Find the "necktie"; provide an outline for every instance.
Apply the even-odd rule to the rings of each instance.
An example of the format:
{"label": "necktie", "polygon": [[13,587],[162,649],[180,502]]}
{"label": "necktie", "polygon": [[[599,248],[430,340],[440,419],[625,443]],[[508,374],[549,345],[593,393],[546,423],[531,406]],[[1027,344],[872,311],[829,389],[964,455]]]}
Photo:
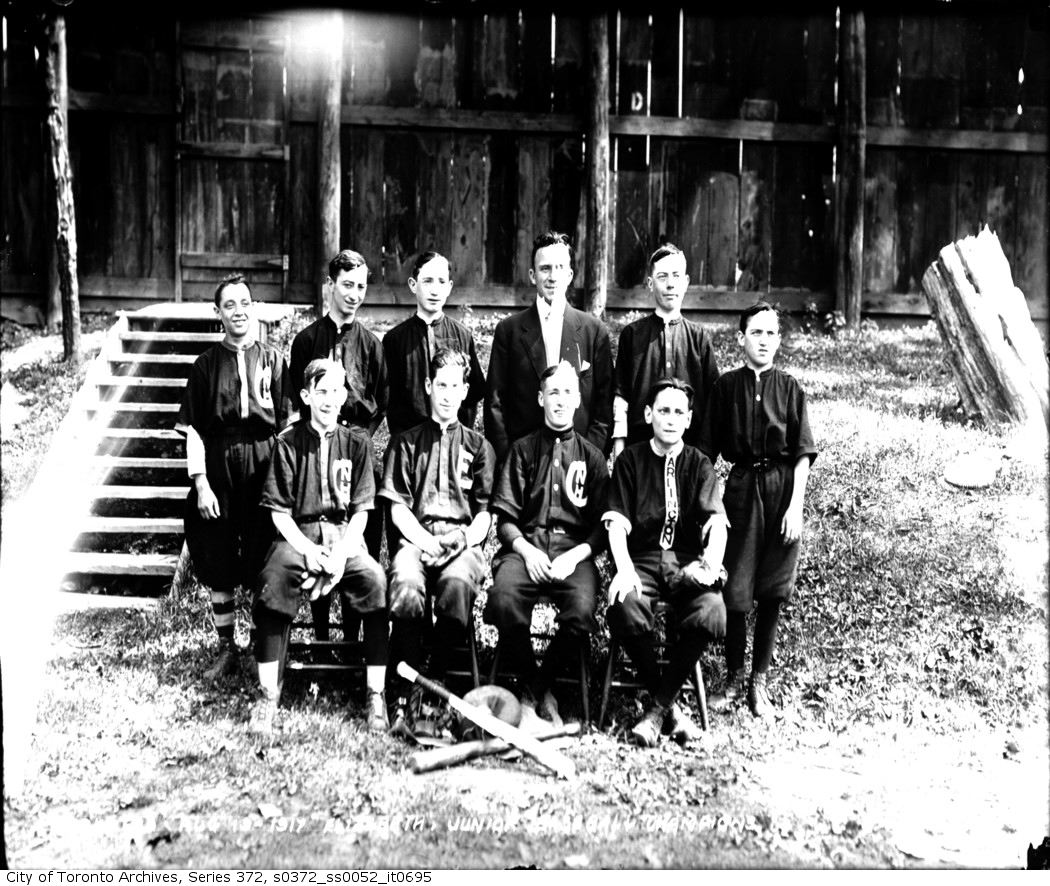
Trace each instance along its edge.
{"label": "necktie", "polygon": [[675,530],[675,525],[677,521],[679,508],[676,485],[675,468],[675,458],[669,452],[665,458],[665,468],[664,472],[665,484],[665,519],[660,539],[660,547],[664,550],[670,550],[673,546]]}
{"label": "necktie", "polygon": [[430,323],[426,323],[427,347],[427,370],[429,373],[429,365],[437,349],[436,342],[435,326],[438,321],[436,320]]}

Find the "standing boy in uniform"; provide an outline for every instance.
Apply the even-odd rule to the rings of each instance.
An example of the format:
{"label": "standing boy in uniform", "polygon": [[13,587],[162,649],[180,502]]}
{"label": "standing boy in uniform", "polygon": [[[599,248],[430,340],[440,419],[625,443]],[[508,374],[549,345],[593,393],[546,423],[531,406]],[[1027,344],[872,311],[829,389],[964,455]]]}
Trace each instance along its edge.
{"label": "standing boy in uniform", "polygon": [[719,375],[710,336],[700,324],[684,319],[681,314],[683,299],[689,283],[684,252],[672,244],[664,244],[650,256],[646,283],[654,298],[654,312],[626,326],[620,335],[615,368],[614,426],[612,433],[614,459],[627,445],[650,440],[651,430],[645,418],[649,392],[657,381],[663,378],[676,377],[689,383],[694,392],[693,423],[685,429],[684,442],[692,447],[698,443],[700,420],[709,390]]}
{"label": "standing boy in uniform", "polygon": [[[495,458],[492,448],[481,434],[456,420],[468,391],[472,363],[465,352],[441,348],[432,356],[424,390],[430,405],[430,418],[392,439],[386,454],[383,485],[378,495],[390,502],[390,518],[403,537],[392,558],[390,574],[391,662],[404,660],[418,670],[422,668],[425,606],[428,578],[433,588],[435,621],[432,636],[429,676],[443,682],[447,670],[449,649],[462,643],[472,625],[471,614],[478,588],[485,575],[487,564],[482,548],[490,527],[489,505]],[[387,680],[397,685],[397,707],[409,730],[414,726],[407,701],[410,685],[391,672]]]}
{"label": "standing boy in uniform", "polygon": [[210,588],[214,621],[220,642],[219,655],[204,677],[213,681],[234,670],[239,659],[235,639],[234,589],[239,583],[251,588],[273,535],[272,523],[259,504],[275,437],[286,421],[290,410],[287,364],[278,349],[256,341],[252,294],[243,274],[230,274],[219,283],[214,293],[215,311],[224,328],[225,338],[200,355],[191,368],[175,429],[186,435],[187,469],[193,484],[187,498],[184,520],[186,540],[198,579]]}
{"label": "standing boy in uniform", "polygon": [[[303,417],[308,417],[309,408],[299,397],[305,368],[313,359],[330,358],[343,366],[348,393],[338,418],[339,424],[362,429],[371,438],[381,423],[387,409],[388,387],[383,351],[380,339],[355,318],[366,296],[369,272],[364,257],[358,252],[348,249],[341,251],[330,260],[325,286],[328,310],[325,316],[305,327],[293,339],[290,355],[290,378],[293,389],[293,404]],[[379,560],[382,535],[382,508],[369,513],[365,536],[370,555]],[[317,600],[312,607],[313,620],[318,639],[328,639],[329,600]],[[380,479],[377,473],[373,483],[378,487]]]}
{"label": "standing boy in uniform", "polygon": [[[575,366],[561,361],[542,372],[538,399],[544,418],[544,426],[513,443],[503,467],[490,509],[498,516],[497,534],[502,546],[493,564],[494,581],[485,608],[484,621],[497,627],[504,661],[523,676],[522,701],[537,706],[539,715],[554,720],[557,716],[557,706],[549,690],[557,673],[577,656],[581,645],[597,627],[595,616],[598,576],[593,558],[600,550],[605,537],[600,517],[604,510],[608,473],[605,455],[573,428],[573,418],[581,397]],[[531,642],[532,610],[540,597],[546,597],[558,608],[557,630],[544,656],[542,667],[537,669]]]}
{"label": "standing boy in uniform", "polygon": [[529,278],[536,288],[536,304],[500,321],[494,333],[489,369],[489,384],[485,407],[485,433],[500,460],[504,459],[514,441],[543,427],[545,418],[535,395],[545,369],[565,360],[575,369],[579,380],[580,404],[573,419],[576,431],[598,449],[606,452],[612,412],[612,363],[610,339],[603,322],[568,305],[565,293],[573,278],[573,248],[566,235],[550,231],[534,240]]}
{"label": "standing boy in uniform", "polygon": [[[692,387],[678,378],[656,381],[648,396],[643,415],[652,432],[651,439],[628,446],[616,460],[608,498],[608,508],[603,516],[616,569],[609,591],[608,627],[626,651],[650,694],[650,705],[642,719],[631,729],[631,740],[643,746],[655,746],[662,730],[681,743],[700,738],[702,733],[674,701],[708,642],[725,636],[726,611],[719,588],[723,575],[722,562],[726,541],[726,526],[714,467],[698,449],[684,443],[683,436],[692,421]],[[666,668],[660,673],[653,632],[655,601],[669,602],[675,639]]]}
{"label": "standing boy in uniform", "polygon": [[802,527],[803,502],[811,463],[817,454],[808,419],[805,396],[795,378],[772,367],[781,340],[779,315],[774,307],[761,301],[741,314],[737,339],[744,353],[744,366],[720,376],[712,390],[702,425],[700,449],[713,461],[719,454],[733,465],[725,485],[724,504],[730,527],[725,560],[728,578],[724,593],[727,611],[726,642],[727,681],[724,696],[712,699],[712,709],[726,709],[743,695],[747,613],[758,603],[751,675],[746,692],[751,713],[760,718],[772,712],[766,688],[767,672],[774,652],[780,607],[793,595]]}
{"label": "standing boy in uniform", "polygon": [[417,258],[407,284],[416,299],[417,309],[413,315],[387,332],[382,341],[389,388],[395,395],[388,404],[387,422],[391,438],[432,417],[426,388],[432,359],[439,349],[450,348],[467,355],[469,366],[468,386],[458,414],[458,421],[467,428],[473,428],[478,404],[485,397],[485,377],[478,360],[472,334],[466,326],[445,314],[443,310],[452,288],[449,264],[446,258],[429,250]]}
{"label": "standing boy in uniform", "polygon": [[368,513],[373,508],[375,491],[371,441],[360,429],[338,424],[340,410],[347,397],[343,366],[329,359],[317,359],[306,365],[300,399],[309,409],[309,418],[301,418],[278,437],[262,498],[262,507],[271,512],[272,522],[280,536],[271,547],[265,565],[258,578],[252,616],[256,627],[255,651],[262,694],[252,713],[252,730],[269,734],[278,704],[291,624],[298,612],[303,590],[310,590],[312,598],[325,599],[334,588],[341,592],[345,625],[351,617],[362,621],[366,667],[368,729],[385,732],[388,718],[383,694],[387,655],[386,578],[380,565],[370,556],[362,539]]}

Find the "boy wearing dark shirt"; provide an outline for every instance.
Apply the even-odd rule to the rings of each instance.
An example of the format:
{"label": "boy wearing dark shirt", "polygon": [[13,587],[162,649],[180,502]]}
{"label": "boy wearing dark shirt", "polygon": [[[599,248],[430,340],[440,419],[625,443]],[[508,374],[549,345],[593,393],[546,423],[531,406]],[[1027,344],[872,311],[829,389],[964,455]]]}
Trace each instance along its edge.
{"label": "boy wearing dark shirt", "polygon": [[413,315],[387,332],[382,341],[389,388],[397,394],[388,403],[387,422],[391,438],[431,418],[428,396],[425,388],[431,361],[439,349],[446,348],[462,352],[469,360],[468,387],[458,414],[458,421],[467,428],[473,428],[478,404],[485,397],[485,377],[477,357],[474,341],[470,329],[442,312],[453,287],[447,258],[430,251],[421,254],[416,261],[408,285],[416,299],[417,309]]}
{"label": "boy wearing dark shirt", "polygon": [[[616,461],[603,520],[608,530],[610,550],[617,570],[609,589],[609,628],[627,652],[651,695],[650,708],[631,731],[631,741],[644,746],[655,746],[662,728],[681,743],[700,738],[700,731],[674,701],[708,641],[725,635],[725,607],[719,590],[726,539],[725,517],[719,500],[717,475],[708,459],[681,439],[691,420],[692,388],[679,378],[660,379],[651,389],[644,415],[653,432],[650,440],[629,446]],[[654,619],[653,604],[659,599],[671,603],[675,639],[666,668],[660,675],[653,633]]]}
{"label": "boy wearing dark shirt", "polygon": [[718,369],[710,336],[701,325],[681,317],[682,304],[689,282],[684,253],[673,244],[664,244],[650,257],[647,284],[654,297],[654,312],[626,326],[620,336],[614,373],[615,395],[613,405],[613,454],[615,458],[627,445],[650,440],[650,429],[644,417],[649,392],[654,384],[662,378],[677,377],[689,383],[694,390],[693,423],[686,429],[683,439],[687,445],[697,446],[700,420],[708,392],[718,376]]}
{"label": "boy wearing dark shirt", "polygon": [[[390,574],[391,662],[405,661],[418,670],[422,668],[423,622],[428,581],[433,588],[435,621],[432,638],[429,676],[441,682],[447,670],[449,649],[461,643],[472,623],[471,613],[479,586],[486,573],[487,562],[481,549],[490,528],[489,506],[495,459],[492,448],[480,433],[456,421],[468,388],[470,361],[464,352],[440,348],[432,357],[425,389],[430,405],[430,418],[392,440],[386,454],[383,485],[378,495],[390,502],[390,517],[402,537],[392,557]],[[406,717],[406,728],[413,729],[412,714],[407,705],[409,685],[391,673],[387,682],[396,681],[398,697],[396,715]]]}
{"label": "boy wearing dark shirt", "polygon": [[809,423],[804,392],[793,377],[772,367],[781,340],[779,317],[774,307],[761,301],[742,313],[737,338],[744,353],[745,365],[720,377],[711,391],[702,426],[701,449],[712,461],[720,455],[733,465],[725,484],[724,505],[730,528],[725,561],[729,576],[725,589],[727,613],[726,643],[727,681],[724,695],[712,698],[712,709],[726,709],[743,695],[747,614],[757,602],[752,668],[747,690],[748,704],[755,717],[767,716],[772,710],[766,689],[766,676],[774,652],[780,607],[793,595],[800,545],[803,503],[810,466],[817,453]]}
{"label": "boy wearing dark shirt", "polygon": [[225,331],[225,339],[204,352],[192,365],[175,429],[186,435],[187,470],[193,484],[187,499],[184,519],[186,540],[198,579],[210,588],[214,621],[220,641],[219,655],[204,677],[212,681],[236,669],[239,654],[235,643],[234,590],[237,584],[252,587],[273,536],[273,526],[259,504],[276,434],[285,425],[290,409],[287,365],[281,352],[255,340],[252,293],[243,275],[233,274],[221,280],[214,293],[215,309]]}
{"label": "boy wearing dark shirt", "polygon": [[[538,713],[554,720],[558,710],[549,689],[558,670],[577,654],[580,644],[598,627],[594,615],[599,577],[592,557],[601,550],[604,534],[599,518],[604,509],[608,473],[605,455],[573,429],[573,417],[581,396],[576,372],[571,364],[563,362],[550,367],[542,374],[538,399],[544,415],[544,427],[514,442],[504,464],[491,507],[498,519],[497,533],[502,547],[493,565],[494,578],[483,619],[499,628],[499,642],[507,661],[524,677],[523,702],[539,705]],[[531,611],[542,596],[558,607],[557,630],[545,654],[542,668],[537,668],[531,644]]]}
{"label": "boy wearing dark shirt", "polygon": [[269,511],[280,538],[271,547],[265,567],[259,575],[253,611],[256,634],[256,657],[262,694],[253,711],[251,729],[269,734],[277,707],[290,630],[304,590],[314,599],[326,597],[334,588],[341,591],[344,623],[359,618],[363,624],[368,696],[368,728],[376,732],[388,728],[383,692],[387,655],[386,580],[380,565],[367,553],[362,534],[375,494],[371,441],[361,430],[338,424],[339,411],[347,395],[341,365],[322,358],[307,365],[300,399],[310,408],[310,417],[292,425],[278,437],[261,504]]}

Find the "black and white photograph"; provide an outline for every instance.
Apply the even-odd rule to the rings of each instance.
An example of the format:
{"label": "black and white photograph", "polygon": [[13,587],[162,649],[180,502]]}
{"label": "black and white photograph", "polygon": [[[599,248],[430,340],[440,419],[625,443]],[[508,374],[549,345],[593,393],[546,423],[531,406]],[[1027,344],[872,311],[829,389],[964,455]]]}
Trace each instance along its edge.
{"label": "black and white photograph", "polygon": [[[16,871],[160,871],[151,882],[428,883],[443,870],[1050,869],[1050,645],[1048,108],[1050,101],[1050,8],[1044,0],[693,4],[238,0],[132,3],[91,0],[5,0],[0,6],[0,680],[2,715],[0,866]],[[39,882],[118,882],[107,873]]]}

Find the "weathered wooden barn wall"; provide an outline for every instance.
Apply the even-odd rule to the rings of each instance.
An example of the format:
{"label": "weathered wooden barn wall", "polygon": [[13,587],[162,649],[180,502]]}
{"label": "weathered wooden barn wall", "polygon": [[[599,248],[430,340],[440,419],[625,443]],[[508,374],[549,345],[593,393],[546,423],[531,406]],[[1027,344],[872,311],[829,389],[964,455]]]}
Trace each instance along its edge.
{"label": "weathered wooden barn wall", "polygon": [[[318,97],[321,87],[315,22],[305,12],[210,21],[153,17],[130,24],[84,14],[74,5],[68,13],[72,141],[84,308],[156,298],[207,298],[214,279],[229,266],[249,269],[262,298],[312,303],[318,274]],[[831,309],[835,249],[836,20],[833,13],[761,17],[656,9],[651,15],[613,14],[610,28],[611,232],[609,309],[646,307],[645,258],[663,237],[679,243],[689,258],[692,307],[730,311],[761,293],[792,309]],[[453,303],[508,308],[525,302],[531,238],[547,226],[568,231],[577,239],[577,283],[582,285],[585,223],[586,22],[580,17],[523,10],[465,18],[346,12],[342,116],[342,241],[363,251],[373,268],[372,303],[411,304],[405,281],[415,254],[432,247],[450,256],[456,282]],[[965,15],[867,15],[867,157],[865,181],[864,308],[869,315],[925,315],[920,276],[941,246],[985,222],[995,228],[1037,316],[1047,316],[1046,131],[1047,17],[1001,10],[976,18],[971,5]],[[39,88],[30,43],[12,21],[3,62],[3,158],[2,209],[4,310],[19,293],[41,304],[47,278],[48,224]]]}

